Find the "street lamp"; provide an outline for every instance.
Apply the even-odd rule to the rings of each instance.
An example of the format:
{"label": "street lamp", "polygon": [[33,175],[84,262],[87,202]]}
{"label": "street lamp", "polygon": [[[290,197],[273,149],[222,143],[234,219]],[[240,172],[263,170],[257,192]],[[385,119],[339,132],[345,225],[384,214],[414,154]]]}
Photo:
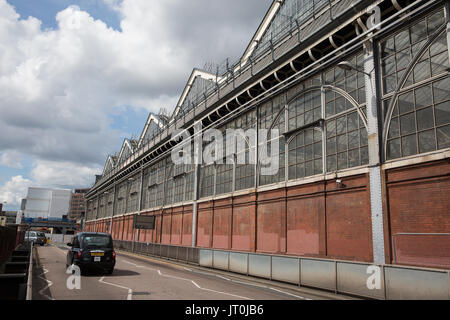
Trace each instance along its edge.
{"label": "street lamp", "polygon": [[366,72],[365,71],[360,69],[355,66],[353,66],[350,62],[346,61],[342,61],[337,64],[337,66],[340,68],[347,71],[354,70],[358,72],[360,72],[370,77],[371,77],[371,74]]}

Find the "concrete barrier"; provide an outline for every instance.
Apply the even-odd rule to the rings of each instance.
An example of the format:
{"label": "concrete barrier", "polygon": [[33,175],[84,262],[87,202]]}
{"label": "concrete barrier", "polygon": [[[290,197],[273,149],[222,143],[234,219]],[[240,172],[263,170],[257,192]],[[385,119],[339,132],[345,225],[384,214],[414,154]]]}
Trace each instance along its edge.
{"label": "concrete barrier", "polygon": [[269,278],[270,280],[271,274],[271,257],[267,255],[263,255],[249,254],[248,270],[248,274],[250,275],[259,277],[264,278]]}
{"label": "concrete barrier", "polygon": [[280,257],[272,256],[272,280],[274,280],[297,284],[299,283],[300,271],[300,260],[297,258],[284,257]]}
{"label": "concrete barrier", "polygon": [[307,286],[336,291],[336,281],[335,262],[331,261],[324,260],[306,259],[301,259],[301,280],[300,285]]}
{"label": "concrete barrier", "polygon": [[386,286],[386,298],[390,300],[444,300],[450,299],[449,284],[449,272],[433,270],[421,270],[390,266],[385,268]]}
{"label": "concrete barrier", "polygon": [[228,270],[229,268],[229,252],[223,251],[214,251],[213,254],[213,262],[214,268],[224,270]]}
{"label": "concrete barrier", "polygon": [[230,271],[243,274],[247,274],[248,272],[248,254],[235,252],[230,252],[230,255],[229,260],[230,258],[229,267],[229,271]]}
{"label": "concrete barrier", "polygon": [[[176,252],[176,260],[195,264],[206,267],[259,277],[271,280],[280,281],[297,285],[321,289],[373,299],[386,299],[390,300],[401,299],[450,299],[450,270],[429,269],[391,265],[374,265],[369,263],[326,259],[309,258],[219,250],[155,244],[142,244],[136,246],[137,253],[169,258],[173,258]],[[123,247],[131,247],[131,241],[115,241],[116,248]],[[372,277],[377,277],[376,281],[372,283]]]}
{"label": "concrete barrier", "polygon": [[199,256],[199,264],[202,266],[209,267],[213,267],[213,255],[211,250],[200,249]]}
{"label": "concrete barrier", "polygon": [[367,280],[370,275],[368,272],[368,264],[363,264],[342,262],[338,261],[337,264],[337,291],[339,292],[353,294],[360,296],[377,299],[384,299],[385,296],[384,275],[380,267],[380,288],[369,289],[367,285]]}

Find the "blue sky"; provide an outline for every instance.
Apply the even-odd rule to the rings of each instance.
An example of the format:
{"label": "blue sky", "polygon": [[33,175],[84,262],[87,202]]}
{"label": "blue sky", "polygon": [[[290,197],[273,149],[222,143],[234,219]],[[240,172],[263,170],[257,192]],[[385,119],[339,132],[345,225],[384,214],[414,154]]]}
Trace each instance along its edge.
{"label": "blue sky", "polygon": [[239,57],[244,51],[273,0],[175,0],[167,1],[145,0],[0,0],[0,96],[0,202],[7,201],[6,210],[17,210],[20,206],[20,200],[26,196],[27,188],[31,186],[75,188],[92,186],[96,174],[101,174],[107,155],[119,152],[125,138],[139,137],[150,112],[157,113],[161,107],[172,112],[194,67],[201,68],[207,63],[221,63],[228,57]]}
{"label": "blue sky", "polygon": [[116,29],[120,29],[120,18],[117,13],[117,12],[112,9],[101,0],[8,0],[8,2],[16,8],[17,13],[19,13],[21,17],[26,19],[29,15],[35,17],[42,21],[42,29],[50,28],[54,29],[58,27],[55,18],[57,13],[71,5],[75,5],[79,6],[81,10],[89,12],[93,18],[102,20],[104,22],[110,27]]}

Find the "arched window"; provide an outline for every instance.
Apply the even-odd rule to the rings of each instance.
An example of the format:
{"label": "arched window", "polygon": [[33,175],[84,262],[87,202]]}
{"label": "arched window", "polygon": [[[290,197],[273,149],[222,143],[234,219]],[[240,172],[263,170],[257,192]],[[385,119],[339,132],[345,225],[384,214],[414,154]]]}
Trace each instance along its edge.
{"label": "arched window", "polygon": [[381,64],[383,95],[383,109],[386,116],[383,128],[383,142],[385,157],[388,160],[414,155],[450,147],[450,94],[449,57],[446,28],[446,21],[444,9],[440,9],[410,26],[383,40],[380,44],[382,60]]}
{"label": "arched window", "polygon": [[[288,179],[292,180],[364,165],[368,163],[368,156],[367,119],[365,113],[365,87],[364,74],[353,70],[343,70],[335,66],[327,69],[321,74],[298,85],[295,89],[296,93],[287,104],[289,123],[287,135],[288,161]],[[360,69],[363,69],[363,53],[358,53],[347,59],[353,65]]]}

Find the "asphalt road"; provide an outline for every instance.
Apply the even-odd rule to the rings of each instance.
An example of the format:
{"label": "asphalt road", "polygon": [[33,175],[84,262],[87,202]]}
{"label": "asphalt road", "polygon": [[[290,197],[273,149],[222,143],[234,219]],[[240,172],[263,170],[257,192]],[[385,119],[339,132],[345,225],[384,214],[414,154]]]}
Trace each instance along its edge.
{"label": "asphalt road", "polygon": [[216,272],[212,270],[206,270],[148,258],[140,258],[118,253],[115,268],[113,275],[105,275],[97,273],[90,273],[81,275],[80,289],[68,289],[67,280],[71,275],[66,273],[65,267],[67,248],[53,246],[37,247],[38,260],[33,271],[33,300],[194,300],[306,300],[329,299],[334,297],[329,294],[323,295],[319,292],[307,293],[293,289],[255,281],[250,278],[245,278]]}

